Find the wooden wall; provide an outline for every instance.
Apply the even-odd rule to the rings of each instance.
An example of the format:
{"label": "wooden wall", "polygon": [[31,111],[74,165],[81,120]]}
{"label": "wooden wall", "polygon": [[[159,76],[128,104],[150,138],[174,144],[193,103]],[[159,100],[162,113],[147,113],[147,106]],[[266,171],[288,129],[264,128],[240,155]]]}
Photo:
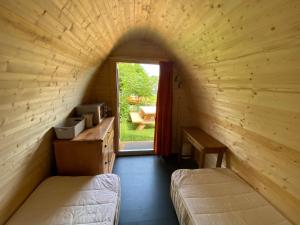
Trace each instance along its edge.
{"label": "wooden wall", "polygon": [[[300,1],[268,1],[250,2],[242,4],[224,1],[219,4],[211,4],[204,14],[210,20],[197,21],[201,24],[196,30],[192,30],[192,26],[184,31],[178,31],[183,38],[185,44],[179,49],[179,41],[174,41],[173,46],[181,63],[185,66],[186,76],[183,76],[183,88],[189,102],[189,113],[186,115],[194,119],[191,124],[197,125],[225,144],[230,148],[228,159],[229,166],[261,193],[295,224],[300,224],[300,106],[300,69],[299,65],[300,53]],[[189,37],[184,36],[183,32],[190,33]]]}
{"label": "wooden wall", "polygon": [[295,224],[300,224],[299,210],[300,206],[300,142],[300,78],[299,74],[300,42],[300,0],[260,0],[254,1],[232,0],[124,0],[120,1],[100,0],[30,0],[26,1],[8,0],[0,0],[0,7],[0,136],[0,203],[0,224],[4,222],[41,180],[50,173],[51,155],[51,127],[66,117],[75,105],[81,102],[84,96],[89,96],[91,89],[87,90],[96,71],[115,46],[122,40],[132,40],[138,37],[154,41],[172,53],[182,76],[181,96],[188,97],[184,101],[189,111],[183,118],[191,118],[190,124],[196,124],[224,143],[230,148],[229,161],[232,168],[260,192]]}
{"label": "wooden wall", "polygon": [[[0,114],[0,221],[2,225],[12,213],[44,178],[50,174],[53,163],[53,155],[51,143],[53,136],[52,126],[59,123],[72,111],[73,107],[80,103],[89,80],[99,66],[91,61],[100,49],[92,49],[85,41],[90,35],[74,21],[64,14],[58,16],[61,6],[58,2],[55,4],[49,1],[0,1]],[[71,32],[72,28],[82,35]],[[98,65],[102,61],[98,56]]]}

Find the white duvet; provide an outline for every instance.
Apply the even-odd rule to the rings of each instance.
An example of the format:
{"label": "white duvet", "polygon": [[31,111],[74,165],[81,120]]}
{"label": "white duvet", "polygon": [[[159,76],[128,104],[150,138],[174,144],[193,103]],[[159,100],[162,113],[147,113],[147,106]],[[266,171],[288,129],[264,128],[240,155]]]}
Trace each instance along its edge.
{"label": "white duvet", "polygon": [[171,196],[179,221],[181,225],[291,225],[291,223],[284,217],[267,201],[244,181],[235,174],[229,169],[221,168],[223,169],[206,169],[188,170],[184,169],[175,171],[172,175],[171,184]]}
{"label": "white duvet", "polygon": [[37,188],[8,222],[7,225],[68,225],[75,224],[104,225],[117,225],[118,221],[120,198],[120,180],[118,176],[113,174],[101,174],[103,175],[92,176],[70,177],[57,176],[48,178],[43,182]]}

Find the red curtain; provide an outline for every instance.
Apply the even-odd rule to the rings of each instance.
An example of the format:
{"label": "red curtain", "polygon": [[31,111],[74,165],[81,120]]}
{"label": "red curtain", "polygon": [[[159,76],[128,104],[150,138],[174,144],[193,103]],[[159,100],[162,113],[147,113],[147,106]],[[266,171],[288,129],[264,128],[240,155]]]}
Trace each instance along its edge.
{"label": "red curtain", "polygon": [[155,154],[164,156],[168,156],[171,152],[172,140],[172,84],[173,62],[160,62],[160,75],[159,79],[158,88],[156,108],[155,128],[154,143],[154,148]]}

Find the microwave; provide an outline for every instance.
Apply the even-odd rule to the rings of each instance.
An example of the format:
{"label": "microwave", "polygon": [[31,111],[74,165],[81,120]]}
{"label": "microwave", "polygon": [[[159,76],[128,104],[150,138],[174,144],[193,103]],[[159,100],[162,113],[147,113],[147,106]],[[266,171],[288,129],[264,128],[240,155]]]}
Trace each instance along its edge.
{"label": "microwave", "polygon": [[76,107],[76,112],[77,116],[82,116],[85,114],[93,114],[93,124],[96,125],[102,122],[102,121],[106,116],[107,118],[107,105],[104,103],[96,103],[94,104],[88,104],[80,105]]}

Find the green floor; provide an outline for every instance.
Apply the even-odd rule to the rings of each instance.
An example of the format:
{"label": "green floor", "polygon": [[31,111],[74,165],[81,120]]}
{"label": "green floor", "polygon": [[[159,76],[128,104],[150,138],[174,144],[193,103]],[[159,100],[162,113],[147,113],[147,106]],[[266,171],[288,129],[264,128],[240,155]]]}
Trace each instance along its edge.
{"label": "green floor", "polygon": [[121,121],[120,123],[121,141],[146,141],[153,140],[154,138],[154,125],[150,125],[146,126],[143,130],[136,130],[136,125],[132,124],[131,122]]}

